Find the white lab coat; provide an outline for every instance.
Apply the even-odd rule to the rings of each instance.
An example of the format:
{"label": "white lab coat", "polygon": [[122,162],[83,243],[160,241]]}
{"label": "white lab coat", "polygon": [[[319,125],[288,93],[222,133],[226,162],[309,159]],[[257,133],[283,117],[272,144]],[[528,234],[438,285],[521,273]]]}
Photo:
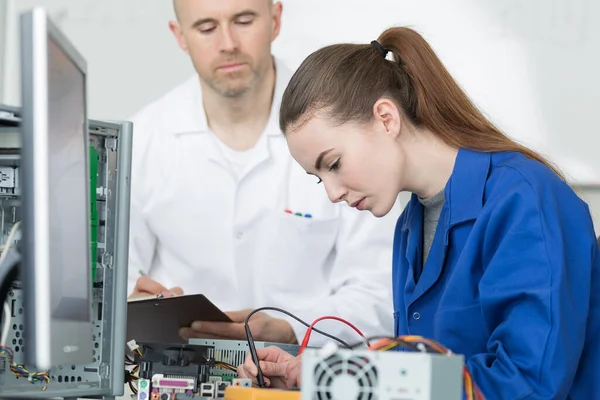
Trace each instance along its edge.
{"label": "white lab coat", "polygon": [[[303,170],[290,155],[283,135],[278,126],[280,100],[292,72],[276,60],[277,76],[274,103],[268,125],[245,169],[237,181],[207,123],[198,77],[192,78],[134,116],[134,146],[131,203],[130,256],[128,289],[130,294],[141,270],[167,287],[181,286],[186,294],[202,293],[224,311],[267,306],[281,307],[310,322],[321,316],[332,315],[347,319],[368,335],[387,335],[393,333],[391,289],[391,266],[393,231],[400,212],[399,206],[385,218],[377,219],[367,212],[358,212],[344,204],[334,204],[329,201],[323,185]],[[324,322],[316,327],[355,343],[359,338],[352,330],[341,324]],[[287,317],[300,341],[306,328]],[[313,332],[311,344],[322,344],[326,339]],[[284,211],[303,213],[302,217]],[[283,314],[271,314],[284,319]]]}

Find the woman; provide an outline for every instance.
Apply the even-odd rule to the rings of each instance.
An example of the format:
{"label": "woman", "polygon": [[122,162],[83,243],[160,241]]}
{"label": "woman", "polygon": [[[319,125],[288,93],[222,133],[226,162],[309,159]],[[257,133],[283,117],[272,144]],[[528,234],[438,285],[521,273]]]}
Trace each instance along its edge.
{"label": "woman", "polygon": [[[414,194],[397,224],[394,247],[393,282],[396,335],[414,334],[430,338],[465,356],[467,366],[485,396],[496,399],[600,399],[600,261],[588,206],[576,196],[557,170],[541,156],[509,139],[477,110],[421,36],[408,28],[391,28],[369,45],[340,44],[323,48],[307,58],[291,80],[282,100],[280,122],[293,156],[308,173],[320,177],[332,202],[345,201],[351,206],[383,217],[403,190]],[[258,350],[262,369],[271,386],[298,385],[300,360],[275,348]],[[256,377],[256,368],[250,358],[238,369],[242,377]]]}

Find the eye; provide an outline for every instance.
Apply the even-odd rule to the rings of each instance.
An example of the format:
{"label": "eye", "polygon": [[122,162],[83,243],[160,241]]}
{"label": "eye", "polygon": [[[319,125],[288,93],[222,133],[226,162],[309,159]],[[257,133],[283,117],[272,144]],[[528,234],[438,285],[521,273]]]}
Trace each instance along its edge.
{"label": "eye", "polygon": [[251,16],[243,16],[245,17],[241,17],[236,20],[236,23],[240,25],[249,25],[253,23],[253,17]]}
{"label": "eye", "polygon": [[337,159],[329,168],[330,172],[331,171],[339,169],[340,165],[340,159]]}
{"label": "eye", "polygon": [[208,34],[212,32],[216,29],[216,26],[213,24],[204,24],[198,27],[198,31],[202,34]]}

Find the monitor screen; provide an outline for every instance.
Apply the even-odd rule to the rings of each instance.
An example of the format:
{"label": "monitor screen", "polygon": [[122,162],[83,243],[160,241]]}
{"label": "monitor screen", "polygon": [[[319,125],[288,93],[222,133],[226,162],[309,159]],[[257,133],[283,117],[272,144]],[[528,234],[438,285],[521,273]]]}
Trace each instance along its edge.
{"label": "monitor screen", "polygon": [[89,167],[86,95],[86,65],[84,60],[67,39],[48,18],[44,9],[37,8],[21,16],[22,129],[23,136],[21,170],[23,238],[21,247],[23,286],[26,302],[27,360],[39,368],[68,364],[92,363],[91,273],[90,256],[90,220]]}
{"label": "monitor screen", "polygon": [[89,176],[85,154],[88,148],[85,142],[86,121],[85,116],[85,75],[71,60],[53,37],[49,36],[47,40],[48,57],[48,137],[49,197],[50,265],[52,272],[51,315],[56,318],[79,321],[90,321],[90,310],[88,306],[91,278],[89,263],[89,245],[88,232],[90,228],[90,218],[88,214],[88,201],[86,180]]}

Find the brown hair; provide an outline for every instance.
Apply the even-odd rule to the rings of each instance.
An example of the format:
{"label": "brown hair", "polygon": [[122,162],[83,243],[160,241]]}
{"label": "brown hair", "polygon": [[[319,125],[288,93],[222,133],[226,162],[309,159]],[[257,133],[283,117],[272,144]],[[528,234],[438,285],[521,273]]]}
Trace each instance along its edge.
{"label": "brown hair", "polygon": [[380,97],[389,97],[400,107],[403,114],[415,127],[423,127],[431,131],[449,145],[484,152],[516,151],[544,164],[563,179],[562,173],[542,156],[509,138],[480,112],[452,77],[424,38],[412,29],[404,27],[395,27],[387,30],[380,35],[378,43],[393,54],[394,61],[388,61],[376,45],[340,44],[325,47],[311,54],[301,65],[292,78],[283,96],[280,114],[280,128],[284,133],[292,124],[296,128],[306,122],[316,111],[321,111],[341,124],[348,121],[367,122],[372,119],[372,107]]}

